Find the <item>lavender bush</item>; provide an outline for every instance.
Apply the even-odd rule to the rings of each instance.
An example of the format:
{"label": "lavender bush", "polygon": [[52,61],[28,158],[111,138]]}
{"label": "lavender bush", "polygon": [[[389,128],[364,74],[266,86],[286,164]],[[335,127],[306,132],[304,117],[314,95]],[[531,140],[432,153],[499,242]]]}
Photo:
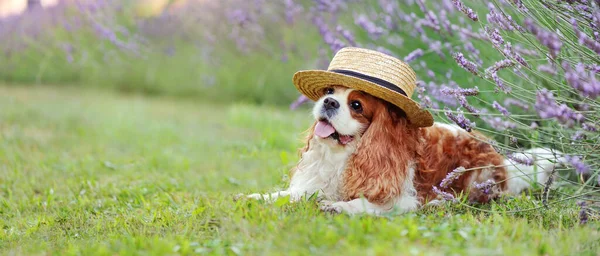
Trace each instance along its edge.
{"label": "lavender bush", "polygon": [[[290,77],[295,70],[313,65],[318,44],[316,31],[304,17],[306,9],[295,1],[269,2],[260,0],[246,1],[239,0],[219,1],[178,0],[166,5],[162,11],[151,15],[140,13],[139,9],[148,9],[149,1],[133,0],[62,0],[58,5],[48,9],[34,8],[20,15],[0,19],[0,51],[4,59],[0,63],[0,80],[14,84],[32,83],[45,84],[68,84],[105,87],[127,91],[201,98],[228,102],[240,100],[261,103],[285,104],[296,95],[294,88],[289,86]],[[306,31],[300,35],[293,31]]]}
{"label": "lavender bush", "polygon": [[[467,131],[476,129],[492,136],[498,143],[491,142],[499,152],[518,162],[528,162],[515,156],[527,149],[537,147],[552,148],[564,154],[550,153],[538,157],[560,162],[564,168],[560,169],[561,176],[557,182],[575,185],[568,193],[563,190],[556,192],[576,196],[597,192],[600,181],[600,148],[599,144],[600,114],[600,83],[596,75],[600,70],[600,7],[598,1],[536,1],[502,0],[489,2],[450,0],[430,1],[416,0],[340,1],[315,1],[311,8],[312,20],[324,40],[323,69],[334,52],[345,46],[359,46],[378,50],[396,56],[410,63],[420,78],[417,96],[421,103],[437,116],[438,121],[455,123]],[[300,97],[291,107],[298,107],[306,98]],[[481,184],[482,190],[490,190],[490,184]],[[546,192],[550,191],[550,184],[546,184]],[[577,179],[569,179],[569,175],[577,176]]]}

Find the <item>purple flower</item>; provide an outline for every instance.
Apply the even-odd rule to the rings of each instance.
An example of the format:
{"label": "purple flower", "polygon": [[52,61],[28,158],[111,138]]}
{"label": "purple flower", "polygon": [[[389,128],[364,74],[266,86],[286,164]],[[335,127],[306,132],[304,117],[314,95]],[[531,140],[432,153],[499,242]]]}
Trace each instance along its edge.
{"label": "purple flower", "polygon": [[495,117],[483,116],[482,119],[492,127],[497,130],[499,131],[503,131],[507,129],[513,129],[517,128],[517,125],[513,122],[507,120],[503,120],[503,119],[499,117]]}
{"label": "purple flower", "polygon": [[588,37],[585,33],[580,30],[579,29],[576,21],[573,17],[571,20],[572,26],[573,24],[574,31],[578,39],[579,44],[585,45],[587,47],[592,50],[597,54],[600,54],[600,43]]}
{"label": "purple flower", "polygon": [[585,132],[580,130],[579,130],[575,132],[576,133],[572,135],[571,139],[575,141],[578,141],[586,138]]}
{"label": "purple flower", "polygon": [[522,108],[524,110],[529,110],[529,105],[518,100],[513,98],[506,98],[504,102],[504,105],[508,107],[512,105]]}
{"label": "purple flower", "polygon": [[324,41],[329,46],[332,51],[332,52],[336,52],[342,48],[346,46],[345,45],[341,40],[337,39],[333,32],[332,33],[327,24],[323,19],[323,17],[319,16],[315,16],[313,19],[313,24],[315,24],[318,29],[320,34]]}
{"label": "purple flower", "polygon": [[600,96],[600,82],[596,78],[596,73],[586,71],[585,67],[582,63],[578,63],[575,67],[575,69],[572,69],[570,64],[566,61],[562,61],[562,66],[565,71],[565,78],[570,85],[577,90],[584,96],[594,99]]}
{"label": "purple flower", "polygon": [[465,96],[460,95],[456,95],[456,97],[460,105],[466,109],[475,116],[479,116],[478,115],[480,111],[476,109],[468,103],[468,102]]}
{"label": "purple flower", "polygon": [[584,116],[581,114],[576,112],[564,104],[558,105],[552,93],[544,88],[538,91],[536,98],[535,108],[541,118],[554,118],[560,123],[568,127],[572,127],[576,122],[581,122],[584,120]]}
{"label": "purple flower", "polygon": [[507,154],[506,157],[512,161],[517,163],[529,166],[533,165],[534,161],[534,159],[527,155],[522,153],[513,153],[511,154]]}
{"label": "purple flower", "polygon": [[514,22],[511,16],[510,16],[503,12],[498,12],[493,3],[488,3],[488,8],[490,11],[486,16],[488,22],[496,25],[500,28],[504,30],[510,31],[515,30],[522,30],[519,25]]}
{"label": "purple flower", "polygon": [[409,63],[413,61],[418,58],[422,57],[424,53],[422,49],[419,48],[419,49],[414,50],[405,57],[404,60],[405,62]]}
{"label": "purple flower", "polygon": [[462,53],[459,52],[454,55],[454,58],[458,65],[462,67],[464,69],[476,75],[478,75],[477,65],[476,64],[472,62],[467,60]]}
{"label": "purple flower", "polygon": [[416,92],[417,90],[418,97],[421,103],[422,106],[426,108],[431,108],[433,103],[432,102],[429,96],[428,97],[425,93],[426,90],[424,86],[426,84],[422,81],[417,81],[417,85]]}
{"label": "purple flower", "polygon": [[296,101],[295,101],[290,105],[290,109],[293,110],[297,109],[300,106],[306,102],[310,101],[309,100],[306,96],[302,95],[298,97]]}
{"label": "purple flower", "polygon": [[[583,225],[587,223],[588,222],[588,218],[587,205],[585,201],[582,201],[577,203],[577,204],[580,208],[579,215],[580,225]],[[598,182],[600,185],[600,176],[599,177],[599,182]]]}
{"label": "purple flower", "polygon": [[525,27],[531,34],[535,35],[538,40],[542,44],[548,48],[550,53],[552,57],[556,58],[559,53],[562,46],[562,42],[557,34],[551,32],[540,28],[536,25],[532,19],[526,18],[524,22]]}
{"label": "purple flower", "polygon": [[504,40],[497,29],[493,29],[486,27],[485,27],[484,31],[485,31],[489,39],[492,43],[492,44],[498,48],[502,47],[501,46],[504,42]]}
{"label": "purple flower", "polygon": [[491,78],[493,79],[496,84],[498,88],[497,88],[506,93],[509,93],[512,89],[504,84],[502,80],[501,80],[497,74],[497,72],[494,72],[490,74]]}
{"label": "purple flower", "polygon": [[487,181],[480,183],[475,182],[474,185],[474,187],[483,193],[487,195],[488,195],[492,194],[493,190],[492,190],[495,186],[496,184],[494,180],[490,179],[487,180]]}
{"label": "purple flower", "polygon": [[490,74],[495,73],[501,69],[502,69],[514,66],[515,64],[514,62],[508,59],[504,59],[495,63],[493,66],[491,66],[485,70],[486,75],[487,74]]}
{"label": "purple flower", "polygon": [[585,68],[588,70],[595,73],[600,73],[600,65],[594,64],[587,64],[586,63]]}
{"label": "purple flower", "polygon": [[474,21],[478,21],[478,17],[476,13],[470,8],[466,7],[460,0],[452,0],[452,2],[457,9],[466,15],[467,15],[468,18]]}
{"label": "purple flower", "polygon": [[590,132],[594,132],[598,131],[598,130],[594,124],[589,123],[585,122],[587,123],[583,123],[582,126],[583,129]]}
{"label": "purple flower", "polygon": [[503,52],[506,57],[512,58],[519,63],[524,66],[529,67],[526,61],[522,58],[520,54],[515,51],[512,47],[511,43],[509,42],[507,42],[504,47]]}
{"label": "purple flower", "polygon": [[338,25],[336,28],[336,31],[340,34],[341,34],[344,39],[352,46],[356,46],[356,43],[354,35],[348,30],[342,29],[344,28]]}
{"label": "purple flower", "polygon": [[475,96],[479,94],[479,90],[478,87],[470,88],[458,88],[454,89],[449,87],[444,86],[440,91],[445,94],[447,95],[451,95],[456,96],[456,95],[469,96]]}
{"label": "purple flower", "polygon": [[450,112],[449,108],[445,108],[445,114],[446,116],[460,127],[467,131],[467,132],[471,132],[473,127],[476,125],[472,122],[464,116],[463,112],[459,110],[456,114]]}
{"label": "purple flower", "polygon": [[440,182],[439,186],[444,189],[448,188],[451,184],[466,172],[466,170],[465,168],[461,166],[453,170],[452,172],[448,173],[446,177]]}
{"label": "purple flower", "polygon": [[510,114],[508,110],[502,106],[496,101],[494,101],[492,105],[493,107],[505,116],[510,116]]}
{"label": "purple flower", "polygon": [[294,23],[294,18],[295,16],[303,11],[303,9],[302,5],[298,4],[295,3],[294,0],[284,0],[285,8],[285,15],[286,21],[289,25]]}
{"label": "purple flower", "polygon": [[537,68],[538,71],[548,73],[554,75],[558,74],[557,73],[556,68],[551,64],[542,64],[544,65],[539,65]]}
{"label": "purple flower", "polygon": [[436,186],[432,186],[432,191],[436,194],[441,197],[443,201],[447,201],[456,202],[459,201],[450,193],[442,191],[437,187]]}
{"label": "purple flower", "polygon": [[385,31],[383,28],[379,27],[369,19],[366,15],[362,14],[355,19],[355,24],[356,24],[365,30],[371,38],[371,39],[376,40],[382,35],[383,35]]}
{"label": "purple flower", "polygon": [[579,174],[586,174],[590,171],[590,167],[585,164],[579,156],[565,156],[563,161],[562,162],[574,168],[578,175]]}

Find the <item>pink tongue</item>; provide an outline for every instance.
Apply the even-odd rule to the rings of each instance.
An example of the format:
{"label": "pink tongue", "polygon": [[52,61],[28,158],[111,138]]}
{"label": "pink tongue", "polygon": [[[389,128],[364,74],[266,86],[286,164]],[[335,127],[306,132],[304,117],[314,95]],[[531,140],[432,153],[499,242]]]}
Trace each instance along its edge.
{"label": "pink tongue", "polygon": [[326,138],[328,137],[335,132],[335,129],[328,123],[323,121],[319,121],[316,125],[315,128],[314,133],[318,136],[322,138]]}

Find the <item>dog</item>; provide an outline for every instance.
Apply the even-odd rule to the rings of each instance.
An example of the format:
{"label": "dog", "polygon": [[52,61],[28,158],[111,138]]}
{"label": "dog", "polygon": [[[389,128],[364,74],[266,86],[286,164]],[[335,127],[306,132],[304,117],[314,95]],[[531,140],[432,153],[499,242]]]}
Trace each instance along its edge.
{"label": "dog", "polygon": [[[535,160],[535,167],[524,165],[503,157],[489,144],[490,140],[476,131],[468,132],[455,125],[436,123],[428,127],[412,127],[403,110],[392,104],[364,92],[342,86],[333,86],[324,89],[323,95],[315,104],[313,110],[315,122],[308,131],[306,144],[301,151],[301,159],[292,172],[290,186],[285,190],[267,194],[250,194],[245,197],[272,201],[284,196],[293,201],[316,194],[323,211],[338,213],[378,215],[395,211],[402,213],[416,210],[421,206],[441,202],[433,187],[456,196],[464,193],[471,202],[485,203],[506,194],[517,194],[530,187],[533,180],[541,184],[547,181],[554,168],[553,153],[546,149],[531,149],[520,156]],[[454,178],[446,188],[441,188],[440,183],[458,167],[465,168],[461,175]],[[492,189],[483,192],[474,185],[492,181]]]}

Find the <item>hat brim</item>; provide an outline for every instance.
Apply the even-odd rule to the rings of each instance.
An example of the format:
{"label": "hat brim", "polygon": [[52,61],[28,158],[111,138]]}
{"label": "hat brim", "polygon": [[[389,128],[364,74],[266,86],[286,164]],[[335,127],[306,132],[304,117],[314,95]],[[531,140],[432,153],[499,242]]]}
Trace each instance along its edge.
{"label": "hat brim", "polygon": [[365,92],[371,95],[386,101],[402,109],[406,114],[408,119],[413,126],[420,127],[428,127],[433,125],[433,118],[430,112],[420,107],[419,104],[406,96],[374,83],[358,78],[342,74],[321,70],[309,70],[305,71],[300,71],[295,74],[293,78],[293,82],[298,91],[299,91],[311,100],[316,101],[323,96],[325,88],[335,85],[343,86]]}

